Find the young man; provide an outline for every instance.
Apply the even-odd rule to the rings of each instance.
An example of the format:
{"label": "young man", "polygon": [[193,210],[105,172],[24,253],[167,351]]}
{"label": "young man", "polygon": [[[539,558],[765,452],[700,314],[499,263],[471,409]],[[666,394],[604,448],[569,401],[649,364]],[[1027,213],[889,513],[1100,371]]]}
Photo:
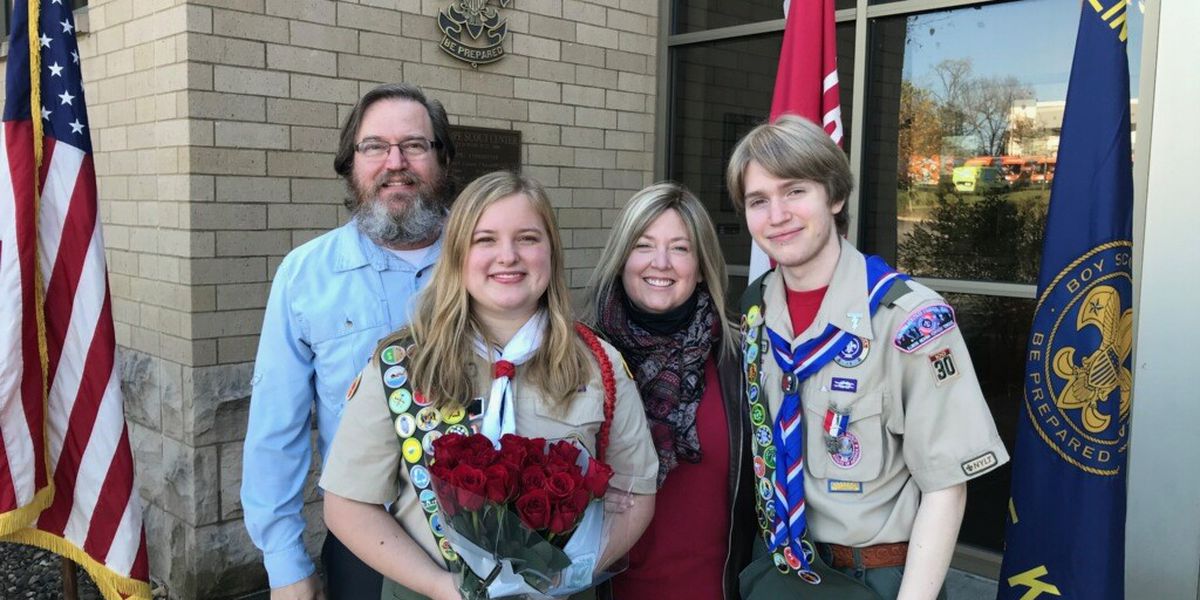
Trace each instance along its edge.
{"label": "young man", "polygon": [[[246,525],[252,539],[263,552],[273,599],[324,599],[323,586],[304,547],[303,490],[311,459],[311,414],[315,405],[318,451],[326,458],[352,381],[366,363],[378,340],[408,322],[411,299],[427,283],[440,250],[440,232],[451,200],[447,172],[455,153],[444,108],[414,85],[384,84],[364,94],[344,123],[334,164],[336,172],[345,179],[349,193],[344,203],[353,215],[348,223],[293,250],[283,259],[272,283],[256,360],[248,428],[244,446],[242,499]],[[379,598],[382,578],[359,560],[330,533],[321,552],[331,598]]]}
{"label": "young man", "polygon": [[982,394],[951,307],[938,294],[896,272],[876,257],[866,257],[843,238],[848,222],[846,202],[854,183],[844,154],[817,125],[796,117],[786,116],[752,130],[734,149],[726,177],[735,204],[744,210],[750,234],[778,266],[749,286],[743,301],[746,399],[754,429],[755,474],[759,479],[758,516],[764,542],[742,582],[745,597],[867,597],[931,599],[939,596],[963,515],[967,482],[1009,460]]}

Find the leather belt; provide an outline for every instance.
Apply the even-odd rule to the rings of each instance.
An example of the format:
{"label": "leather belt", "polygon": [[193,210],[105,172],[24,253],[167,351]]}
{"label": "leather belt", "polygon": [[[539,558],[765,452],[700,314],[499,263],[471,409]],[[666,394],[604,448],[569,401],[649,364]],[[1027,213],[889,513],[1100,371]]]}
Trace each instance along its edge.
{"label": "leather belt", "polygon": [[835,544],[821,544],[829,549],[829,553],[832,557],[832,567],[842,569],[849,569],[856,568],[855,557],[855,552],[859,553],[863,568],[874,568],[903,566],[906,561],[908,546],[907,542],[872,545],[867,547],[857,548]]}

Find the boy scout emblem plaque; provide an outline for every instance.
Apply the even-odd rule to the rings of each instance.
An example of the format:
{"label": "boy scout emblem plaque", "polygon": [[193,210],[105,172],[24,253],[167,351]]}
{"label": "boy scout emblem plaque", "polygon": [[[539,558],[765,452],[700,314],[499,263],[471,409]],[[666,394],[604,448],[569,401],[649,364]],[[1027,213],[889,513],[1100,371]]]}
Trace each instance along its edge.
{"label": "boy scout emblem plaque", "polygon": [[[457,0],[439,11],[437,25],[443,36],[439,46],[445,52],[456,59],[469,63],[473,69],[482,64],[495,62],[504,57],[503,41],[507,34],[507,24],[506,19],[501,18],[497,9],[490,6],[491,0]],[[497,0],[501,7],[507,8],[513,0]]]}

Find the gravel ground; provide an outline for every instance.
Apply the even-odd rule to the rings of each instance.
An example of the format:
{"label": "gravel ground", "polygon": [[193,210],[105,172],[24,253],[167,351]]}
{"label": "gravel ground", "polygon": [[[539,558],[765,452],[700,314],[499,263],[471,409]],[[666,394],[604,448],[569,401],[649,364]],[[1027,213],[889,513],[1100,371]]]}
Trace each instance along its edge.
{"label": "gravel ground", "polygon": [[[8,543],[0,543],[0,600],[58,600],[63,598],[61,570],[61,560],[59,556],[48,551],[22,544]],[[96,586],[83,568],[77,568],[79,600],[101,600],[101,596]]]}

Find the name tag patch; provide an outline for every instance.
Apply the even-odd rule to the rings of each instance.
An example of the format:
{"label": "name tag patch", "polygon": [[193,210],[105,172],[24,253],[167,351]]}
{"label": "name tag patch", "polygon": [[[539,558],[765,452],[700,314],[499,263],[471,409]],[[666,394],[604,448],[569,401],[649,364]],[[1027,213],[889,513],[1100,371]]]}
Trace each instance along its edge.
{"label": "name tag patch", "polygon": [[994,453],[990,451],[979,456],[962,463],[961,467],[965,475],[972,476],[987,471],[998,464],[998,460]]}
{"label": "name tag patch", "polygon": [[953,310],[950,306],[943,304],[938,304],[919,309],[910,315],[897,331],[894,337],[894,346],[907,353],[911,353],[945,333],[956,327]]}
{"label": "name tag patch", "polygon": [[936,386],[940,386],[943,382],[957,378],[960,373],[955,363],[950,348],[945,348],[929,356],[930,365]]}
{"label": "name tag patch", "polygon": [[828,480],[828,493],[852,493],[861,494],[863,491],[863,486],[862,482],[835,480]]}

